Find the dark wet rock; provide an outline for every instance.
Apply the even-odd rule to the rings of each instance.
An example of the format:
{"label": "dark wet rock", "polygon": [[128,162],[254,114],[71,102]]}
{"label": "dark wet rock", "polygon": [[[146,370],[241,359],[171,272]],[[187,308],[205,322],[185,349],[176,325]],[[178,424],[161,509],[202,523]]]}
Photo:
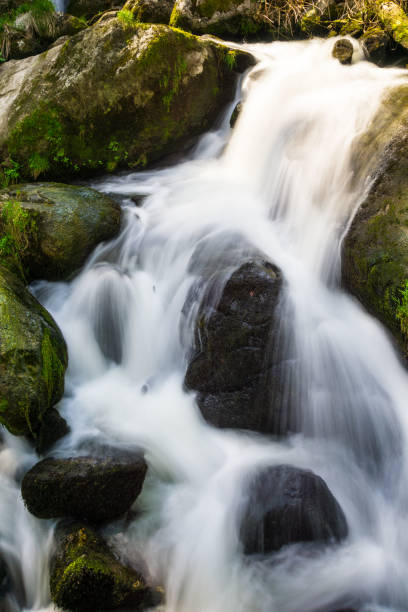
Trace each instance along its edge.
{"label": "dark wet rock", "polygon": [[90,188],[53,183],[18,184],[5,189],[0,189],[0,229],[3,234],[13,236],[13,243],[9,257],[3,256],[11,265],[17,258],[26,281],[31,281],[35,279],[62,280],[80,268],[98,243],[113,237],[119,232],[121,217],[121,208],[112,199]]}
{"label": "dark wet rock", "polygon": [[112,520],[125,513],[133,503],[141,491],[147,470],[146,462],[139,456],[118,455],[110,458],[81,457],[64,459],[48,458],[40,462],[27,472],[22,482],[22,496],[30,512],[40,518],[68,517],[87,520],[96,523]]}
{"label": "dark wet rock", "polygon": [[122,9],[129,10],[138,22],[169,24],[170,19],[174,4],[174,0],[128,0]]}
{"label": "dark wet rock", "polygon": [[109,10],[115,9],[119,10],[124,3],[123,0],[69,0],[67,7],[67,12],[71,15],[78,17],[83,17],[90,19],[95,16]]}
{"label": "dark wet rock", "polygon": [[9,573],[7,565],[4,560],[0,556],[0,606],[2,598],[6,595],[10,588],[11,584]]}
{"label": "dark wet rock", "polygon": [[377,26],[373,26],[366,31],[361,38],[365,54],[367,59],[380,66],[384,66],[386,64],[391,40],[389,34]]}
{"label": "dark wet rock", "polygon": [[52,408],[45,413],[39,433],[36,443],[36,449],[39,454],[45,454],[56,442],[69,433],[70,430],[65,420],[56,409]]}
{"label": "dark wet rock", "polygon": [[230,127],[234,127],[242,110],[242,102],[239,102],[235,107],[231,116],[230,121]]}
{"label": "dark wet rock", "polygon": [[71,612],[93,612],[128,607],[134,610],[144,610],[159,604],[162,598],[162,590],[148,585],[146,578],[138,569],[126,567],[119,562],[100,535],[88,525],[79,523],[63,523],[56,529],[56,549],[51,561],[50,586],[52,599],[59,607]]}
{"label": "dark wet rock", "polygon": [[41,430],[48,411],[61,399],[64,389],[64,376],[67,365],[67,352],[65,342],[57,325],[51,316],[39,303],[25,287],[19,278],[0,265],[0,422],[6,426],[10,432],[16,435],[25,435],[37,441],[41,438]]}
{"label": "dark wet rock", "polygon": [[348,529],[346,519],[341,508],[322,478],[310,471],[284,465],[280,465],[264,469],[251,478],[247,486],[245,506],[242,516],[240,534],[246,554],[265,553],[278,550],[285,545],[301,542],[320,542],[341,541],[348,535]]}
{"label": "dark wet rock", "polygon": [[368,194],[355,216],[343,244],[342,255],[342,277],[344,286],[359,299],[367,309],[386,325],[403,351],[408,354],[408,232],[408,86],[402,85],[387,93],[371,125],[355,146],[355,166],[357,175],[370,173],[374,179]]}
{"label": "dark wet rock", "polygon": [[344,65],[351,64],[352,60],[353,52],[353,46],[350,40],[344,38],[344,39],[337,40],[333,48],[332,54],[334,58],[338,59],[340,63]]}
{"label": "dark wet rock", "polygon": [[188,389],[197,391],[198,404],[206,420],[218,427],[233,427],[261,431],[286,432],[288,424],[283,422],[287,415],[278,414],[277,404],[279,380],[278,374],[280,356],[275,353],[279,328],[276,324],[275,314],[282,286],[282,275],[277,267],[259,258],[255,258],[237,269],[225,284],[219,302],[214,306],[214,292],[219,290],[215,284],[210,283],[203,298],[196,321],[195,338],[195,353],[187,369],[185,383]]}
{"label": "dark wet rock", "polygon": [[179,149],[208,127],[233,94],[237,75],[235,68],[241,53],[214,41],[201,39],[164,25],[139,24],[128,11],[122,11],[116,16],[109,14],[102,20],[42,54],[16,62],[7,62],[0,66],[0,96],[2,100],[2,113],[0,119],[0,157],[19,164],[20,178],[47,178],[60,180],[69,177],[89,176],[90,172],[112,172],[120,167],[129,168],[141,167]]}

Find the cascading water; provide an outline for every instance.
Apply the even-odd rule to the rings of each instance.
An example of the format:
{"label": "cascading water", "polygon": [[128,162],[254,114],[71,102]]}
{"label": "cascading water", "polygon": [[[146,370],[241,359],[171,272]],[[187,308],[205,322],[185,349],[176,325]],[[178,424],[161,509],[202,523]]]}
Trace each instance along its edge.
{"label": "cascading water", "polygon": [[[228,123],[231,106],[218,130],[204,136],[186,161],[170,168],[110,178],[94,186],[122,198],[125,214],[124,230],[117,239],[98,248],[80,275],[70,283],[38,283],[33,289],[61,326],[69,348],[70,363],[61,411],[72,430],[52,453],[68,457],[106,443],[119,447],[144,447],[150,475],[137,504],[145,512],[129,525],[117,524],[108,534],[118,553],[129,562],[141,549],[155,581],[165,586],[164,612],[313,612],[352,605],[365,612],[408,610],[408,537],[404,519],[408,500],[408,420],[405,409],[408,380],[382,328],[338,288],[339,242],[367,185],[352,173],[352,142],[368,127],[385,89],[404,76],[401,70],[382,70],[361,60],[346,68],[330,57],[333,41],[303,43],[277,43],[250,47],[260,61],[243,82],[245,105],[231,137]],[[286,394],[296,405],[296,423],[301,433],[281,442],[259,435],[215,429],[203,423],[193,395],[183,391],[186,356],[192,342],[195,307],[188,314],[184,307],[189,291],[203,269],[217,270],[217,261],[227,256],[233,270],[245,259],[250,244],[282,269],[286,282],[283,300],[282,358],[293,356],[285,374]],[[313,551],[302,545],[289,546],[266,558],[246,559],[241,555],[235,519],[239,511],[245,475],[256,466],[284,463],[311,469],[323,477],[346,513],[350,531],[347,541]],[[15,479],[37,460],[29,446],[7,434],[0,458],[0,550],[10,564],[16,591],[6,599],[7,611],[51,609],[47,585],[47,565],[52,543],[52,522],[34,520],[24,509]],[[144,196],[142,207],[136,207],[130,198]]]}

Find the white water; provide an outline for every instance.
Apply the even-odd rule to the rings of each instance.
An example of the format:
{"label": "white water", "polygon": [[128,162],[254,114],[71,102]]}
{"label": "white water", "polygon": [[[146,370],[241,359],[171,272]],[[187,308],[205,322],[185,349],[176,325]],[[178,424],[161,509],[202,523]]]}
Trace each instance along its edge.
{"label": "white water", "polygon": [[[406,412],[408,379],[381,327],[337,287],[339,272],[339,242],[365,189],[365,182],[352,180],[351,144],[370,122],[384,90],[405,75],[401,70],[382,70],[361,60],[357,51],[354,65],[346,68],[331,58],[332,42],[277,43],[252,47],[261,61],[243,83],[245,106],[232,135],[228,125],[232,104],[218,130],[204,136],[188,159],[174,167],[106,179],[94,186],[123,198],[126,224],[117,240],[98,248],[81,274],[70,284],[39,283],[34,290],[59,323],[67,341],[70,359],[65,396],[59,407],[73,431],[53,452],[64,456],[91,451],[104,442],[125,448],[144,447],[150,474],[136,507],[145,512],[127,526],[119,522],[108,534],[117,551],[128,563],[141,550],[154,580],[166,589],[164,612],[325,612],[349,605],[366,612],[408,611],[408,532],[405,525],[408,502],[408,418]],[[189,289],[202,274],[209,278],[223,260],[237,267],[247,255],[250,244],[281,268],[287,282],[282,307],[282,359],[286,362],[287,400],[297,403],[297,423],[302,433],[280,442],[253,433],[215,430],[204,423],[192,395],[184,393],[182,386],[197,304],[188,314],[183,308]],[[253,466],[283,463],[311,469],[323,477],[346,513],[351,534],[343,544],[314,550],[301,545],[287,547],[275,555],[250,561],[241,555],[235,519],[240,507],[244,477]],[[47,587],[47,562],[52,539],[51,522],[34,520],[23,508],[15,479],[37,460],[33,452],[9,434],[0,457],[0,550],[11,564],[18,594],[6,600],[7,611],[51,609]],[[130,197],[144,195],[142,208],[135,207]]]}

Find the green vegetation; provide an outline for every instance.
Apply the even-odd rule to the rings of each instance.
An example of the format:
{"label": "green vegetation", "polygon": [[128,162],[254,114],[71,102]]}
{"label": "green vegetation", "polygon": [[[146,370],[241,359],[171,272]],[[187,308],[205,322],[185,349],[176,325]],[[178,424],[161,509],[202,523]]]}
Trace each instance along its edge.
{"label": "green vegetation", "polygon": [[25,278],[25,273],[22,261],[28,250],[34,246],[37,227],[35,216],[24,209],[21,203],[13,201],[6,201],[2,206],[0,214],[0,262],[14,271],[18,272],[23,279]]}
{"label": "green vegetation", "polygon": [[56,30],[56,14],[54,6],[50,0],[30,0],[21,4],[16,8],[7,12],[0,16],[0,51],[3,62],[9,57],[14,34],[19,32],[28,34],[30,36],[35,36],[47,38],[52,38]]}
{"label": "green vegetation", "polygon": [[396,300],[397,304],[396,312],[396,316],[400,324],[401,330],[404,335],[408,337],[408,280],[407,280],[404,287],[399,290],[400,295],[399,299]]}
{"label": "green vegetation", "polygon": [[117,13],[117,17],[123,24],[127,26],[136,24],[135,23],[135,19],[133,14],[131,10],[126,9],[122,9]]}

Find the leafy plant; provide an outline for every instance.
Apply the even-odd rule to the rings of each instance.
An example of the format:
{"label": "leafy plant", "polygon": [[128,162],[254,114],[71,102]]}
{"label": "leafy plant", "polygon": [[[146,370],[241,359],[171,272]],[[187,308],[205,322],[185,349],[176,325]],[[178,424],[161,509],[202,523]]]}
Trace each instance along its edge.
{"label": "leafy plant", "polygon": [[126,9],[122,9],[117,13],[117,17],[123,24],[128,25],[133,25],[135,21],[133,13],[130,10]]}

